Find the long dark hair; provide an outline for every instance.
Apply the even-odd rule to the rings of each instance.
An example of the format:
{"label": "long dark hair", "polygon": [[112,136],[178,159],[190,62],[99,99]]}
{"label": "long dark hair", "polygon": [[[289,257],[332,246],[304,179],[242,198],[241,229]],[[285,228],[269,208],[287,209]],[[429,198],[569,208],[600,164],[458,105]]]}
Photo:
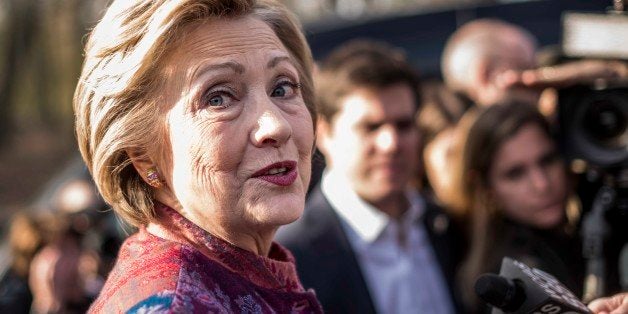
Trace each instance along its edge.
{"label": "long dark hair", "polygon": [[539,126],[548,138],[553,138],[550,126],[546,119],[530,104],[514,102],[491,106],[478,113],[468,130],[461,158],[460,182],[461,204],[465,210],[466,216],[471,225],[468,230],[470,240],[468,254],[462,266],[460,274],[463,296],[466,303],[470,305],[477,304],[477,300],[473,294],[473,287],[477,276],[484,272],[489,271],[491,266],[490,254],[496,240],[502,238],[505,230],[501,219],[502,211],[490,195],[489,173],[493,164],[496,153],[503,144],[517,134],[522,127],[532,124]]}

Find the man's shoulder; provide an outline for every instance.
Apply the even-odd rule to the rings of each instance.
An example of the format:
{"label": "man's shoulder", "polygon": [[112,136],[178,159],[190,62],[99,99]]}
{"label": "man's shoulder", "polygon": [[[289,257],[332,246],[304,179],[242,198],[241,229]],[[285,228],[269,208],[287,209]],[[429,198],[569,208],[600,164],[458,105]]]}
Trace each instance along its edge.
{"label": "man's shoulder", "polygon": [[428,196],[423,196],[424,206],[423,223],[430,235],[435,236],[456,236],[460,231],[454,222],[451,215],[444,208],[431,198]]}

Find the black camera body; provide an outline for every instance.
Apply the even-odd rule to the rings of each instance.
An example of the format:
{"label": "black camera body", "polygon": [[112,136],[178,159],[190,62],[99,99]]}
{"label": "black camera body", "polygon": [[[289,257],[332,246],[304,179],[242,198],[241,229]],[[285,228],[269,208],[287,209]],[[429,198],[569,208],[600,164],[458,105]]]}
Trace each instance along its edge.
{"label": "black camera body", "polygon": [[580,231],[582,238],[583,256],[587,262],[583,298],[588,301],[604,295],[619,288],[621,282],[617,282],[620,266],[619,255],[628,240],[625,228],[628,220],[628,87],[610,87],[598,89],[587,86],[575,86],[559,90],[559,144],[567,159],[573,160],[578,159],[586,161],[587,169],[578,185],[578,193],[583,209],[583,217]]}
{"label": "black camera body", "polygon": [[[628,241],[625,227],[628,221],[628,79],[622,78],[610,81],[600,79],[589,81],[591,85],[578,85],[558,90],[558,103],[559,143],[563,152],[568,160],[582,160],[586,162],[586,170],[585,180],[579,184],[579,194],[584,208],[581,231],[583,246],[583,257],[587,260],[583,297],[588,301],[605,295],[605,289],[614,289],[606,284],[610,280],[617,280],[620,271],[619,256]],[[562,55],[569,59],[599,59],[628,61],[628,15],[624,12],[623,1],[615,1],[615,10],[604,13],[567,13],[563,15]]]}
{"label": "black camera body", "polygon": [[581,159],[593,166],[613,172],[622,169],[628,169],[628,86],[619,86],[600,88],[581,85],[559,90],[559,101],[558,120],[560,129],[559,133],[562,149],[568,159]]}
{"label": "black camera body", "polygon": [[[580,85],[559,90],[559,140],[568,159],[580,159],[586,161],[588,165],[598,168],[622,181],[628,170],[628,78],[623,83],[599,81],[588,85]],[[563,57],[570,59],[599,59],[628,61],[628,39],[625,35],[628,31],[628,14],[624,11],[623,2],[615,1],[615,8],[603,13],[565,12],[562,18],[563,30],[561,46]]]}

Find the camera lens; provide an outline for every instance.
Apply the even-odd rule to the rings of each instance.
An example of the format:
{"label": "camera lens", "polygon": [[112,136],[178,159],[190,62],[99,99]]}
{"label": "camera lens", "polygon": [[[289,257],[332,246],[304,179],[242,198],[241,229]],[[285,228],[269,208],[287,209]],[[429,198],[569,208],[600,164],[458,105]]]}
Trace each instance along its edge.
{"label": "camera lens", "polygon": [[609,99],[599,99],[589,104],[584,116],[586,117],[583,122],[583,127],[588,135],[593,139],[603,145],[611,147],[615,147],[625,145],[627,125],[627,118],[624,111],[614,102]]}
{"label": "camera lens", "polygon": [[603,89],[592,89],[587,86],[573,86],[559,91],[559,113],[560,139],[562,148],[570,158],[582,159],[593,165],[605,168],[620,166],[621,167],[628,166],[628,86],[619,86]]}

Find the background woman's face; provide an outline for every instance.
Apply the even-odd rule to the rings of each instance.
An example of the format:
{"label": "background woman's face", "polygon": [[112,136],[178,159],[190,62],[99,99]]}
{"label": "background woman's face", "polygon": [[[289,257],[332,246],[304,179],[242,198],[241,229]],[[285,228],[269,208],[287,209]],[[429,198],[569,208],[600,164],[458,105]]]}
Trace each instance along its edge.
{"label": "background woman's face", "polygon": [[175,207],[187,218],[210,232],[255,232],[261,230],[269,230],[296,220],[302,213],[305,195],[310,177],[310,162],[314,136],[312,120],[299,91],[299,75],[293,59],[270,28],[263,22],[250,16],[237,19],[218,19],[190,29],[166,63],[164,71],[166,78],[163,105],[167,107],[165,117],[167,143],[158,164],[176,201]]}
{"label": "background woman's face", "polygon": [[567,191],[566,175],[563,163],[559,156],[554,143],[542,130],[538,125],[531,123],[524,126],[512,137],[503,143],[496,153],[489,174],[491,193],[506,216],[516,221],[539,228],[550,228],[555,226],[563,220]]}
{"label": "background woman's face", "polygon": [[453,184],[454,169],[452,167],[454,155],[460,152],[456,151],[455,134],[455,128],[448,128],[441,131],[430,143],[425,146],[423,153],[425,164],[425,172],[436,197],[441,201],[445,201],[449,199],[451,195],[456,193]]}

